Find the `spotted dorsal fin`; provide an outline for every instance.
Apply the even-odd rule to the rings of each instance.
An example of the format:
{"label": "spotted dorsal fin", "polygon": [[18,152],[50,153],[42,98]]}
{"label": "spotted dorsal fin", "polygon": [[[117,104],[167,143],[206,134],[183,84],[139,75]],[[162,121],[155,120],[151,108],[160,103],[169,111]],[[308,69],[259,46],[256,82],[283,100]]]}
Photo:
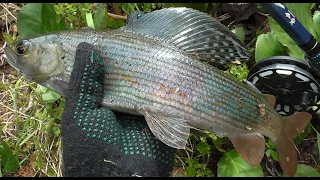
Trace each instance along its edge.
{"label": "spotted dorsal fin", "polygon": [[175,46],[189,54],[195,55],[200,59],[211,64],[212,63],[218,63],[222,64],[235,63],[239,64],[248,60],[250,55],[242,44],[230,30],[219,22],[206,14],[199,11],[188,8],[167,8],[144,14],[135,20],[134,23],[129,23],[120,29],[122,30],[129,31],[151,37],[155,38],[161,41]]}

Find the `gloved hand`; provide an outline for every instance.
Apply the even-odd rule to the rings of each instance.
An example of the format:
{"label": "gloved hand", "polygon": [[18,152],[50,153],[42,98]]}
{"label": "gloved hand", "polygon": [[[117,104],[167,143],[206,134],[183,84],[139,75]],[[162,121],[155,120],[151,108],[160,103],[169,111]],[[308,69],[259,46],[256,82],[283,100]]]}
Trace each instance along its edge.
{"label": "gloved hand", "polygon": [[103,97],[103,87],[104,71],[102,61],[98,51],[94,50],[92,46],[86,43],[81,43],[77,48],[74,66],[70,81],[66,99],[62,122],[63,163],[64,169],[64,176],[168,176],[172,170],[173,166],[174,149],[164,144],[160,141],[151,133],[143,116],[138,116],[121,113],[114,113],[108,109],[99,105]]}

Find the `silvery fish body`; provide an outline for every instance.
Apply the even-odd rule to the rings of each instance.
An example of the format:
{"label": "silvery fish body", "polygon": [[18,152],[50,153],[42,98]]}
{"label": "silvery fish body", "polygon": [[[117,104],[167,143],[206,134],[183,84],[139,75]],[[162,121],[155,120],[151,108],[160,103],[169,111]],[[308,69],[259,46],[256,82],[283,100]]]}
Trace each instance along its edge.
{"label": "silvery fish body", "polygon": [[[176,117],[186,120],[190,125],[204,129],[215,129],[215,133],[221,136],[233,134],[241,134],[248,131],[245,126],[257,127],[259,125],[264,128],[267,128],[271,132],[276,129],[272,127],[275,123],[271,121],[261,121],[259,108],[259,104],[266,104],[266,114],[275,117],[280,116],[267,103],[263,96],[255,92],[218,69],[196,60],[191,56],[181,50],[150,38],[146,39],[140,35],[128,32],[121,32],[115,31],[102,33],[93,31],[78,31],[55,34],[47,36],[46,38],[62,43],[62,47],[65,51],[63,61],[65,72],[61,77],[67,82],[72,70],[76,49],[79,43],[86,42],[95,45],[102,55],[104,59],[106,75],[104,83],[105,85],[105,96],[103,100],[103,104],[110,109],[137,114],[144,114],[140,111],[147,109],[164,116],[169,114]],[[225,128],[231,129],[225,132]],[[67,40],[72,38],[72,42]],[[235,126],[230,126],[231,122]]]}
{"label": "silvery fish body", "polygon": [[197,11],[185,8],[172,8],[157,11],[144,15],[133,24],[129,24],[120,29],[102,32],[87,30],[68,31],[45,35],[18,42],[10,48],[6,48],[5,52],[10,64],[35,81],[64,95],[68,86],[69,78],[72,71],[76,49],[81,42],[92,44],[101,52],[105,67],[104,92],[103,105],[113,110],[129,113],[143,115],[155,136],[167,145],[176,148],[184,148],[190,131],[191,127],[207,130],[219,136],[228,136],[241,156],[250,164],[257,165],[261,162],[264,152],[264,135],[272,139],[276,144],[281,166],[288,175],[294,174],[296,166],[296,153],[292,141],[295,136],[304,129],[312,115],[302,112],[283,119],[273,108],[276,99],[270,95],[262,95],[246,85],[237,81],[223,72],[212,66],[208,63],[238,63],[249,57],[245,50],[231,32],[226,28],[206,15]]}

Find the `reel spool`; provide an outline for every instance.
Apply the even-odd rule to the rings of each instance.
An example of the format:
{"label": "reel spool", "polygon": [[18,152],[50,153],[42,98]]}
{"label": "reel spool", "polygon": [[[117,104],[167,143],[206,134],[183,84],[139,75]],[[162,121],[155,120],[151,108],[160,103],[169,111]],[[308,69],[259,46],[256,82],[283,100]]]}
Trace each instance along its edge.
{"label": "reel spool", "polygon": [[276,96],[276,102],[275,109],[279,114],[284,116],[288,116],[292,114],[297,111],[308,111],[313,114],[317,114],[320,115],[320,104],[318,105],[319,100],[320,84],[318,83],[320,79],[312,70],[308,65],[306,61],[299,59],[287,56],[274,56],[260,61],[254,65],[249,72],[247,80],[250,82],[264,94],[270,94]]}

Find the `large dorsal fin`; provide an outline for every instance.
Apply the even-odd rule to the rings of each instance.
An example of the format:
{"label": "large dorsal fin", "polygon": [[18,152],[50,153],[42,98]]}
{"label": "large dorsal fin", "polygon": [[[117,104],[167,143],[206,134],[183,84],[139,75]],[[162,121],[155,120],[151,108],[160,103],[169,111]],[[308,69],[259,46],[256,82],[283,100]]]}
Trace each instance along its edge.
{"label": "large dorsal fin", "polygon": [[196,55],[200,59],[210,63],[219,63],[223,64],[232,63],[240,63],[248,60],[250,55],[242,44],[230,30],[219,22],[206,14],[189,8],[168,8],[151,12],[143,15],[138,18],[133,23],[129,23],[120,29],[144,35],[153,37],[177,47],[190,54]]}

